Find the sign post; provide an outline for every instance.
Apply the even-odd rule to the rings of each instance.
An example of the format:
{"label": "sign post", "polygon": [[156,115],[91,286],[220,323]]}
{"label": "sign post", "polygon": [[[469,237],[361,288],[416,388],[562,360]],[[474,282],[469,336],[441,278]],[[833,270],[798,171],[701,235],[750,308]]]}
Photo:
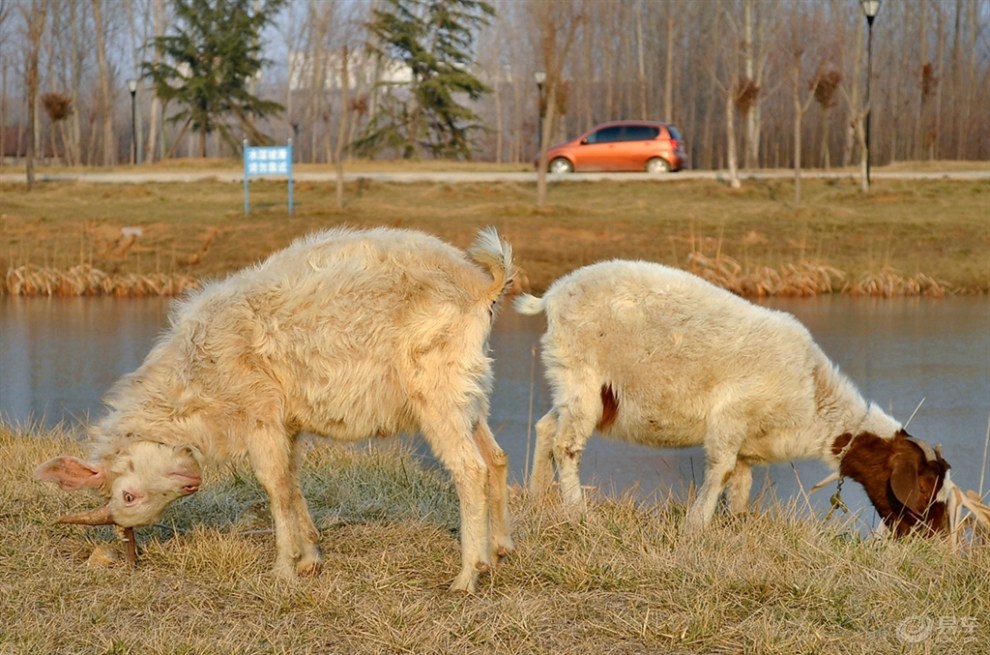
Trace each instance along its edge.
{"label": "sign post", "polygon": [[288,176],[288,213],[293,215],[292,141],[290,138],[286,146],[262,147],[249,147],[246,138],[243,142],[244,160],[244,215],[249,214],[249,177]]}

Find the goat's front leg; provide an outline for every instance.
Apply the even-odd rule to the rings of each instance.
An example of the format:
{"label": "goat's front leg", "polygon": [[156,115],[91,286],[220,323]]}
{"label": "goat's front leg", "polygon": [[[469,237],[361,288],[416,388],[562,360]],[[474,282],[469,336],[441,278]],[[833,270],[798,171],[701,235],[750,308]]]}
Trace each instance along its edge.
{"label": "goat's front leg", "polygon": [[[686,518],[686,527],[689,532],[698,532],[710,523],[715,511],[721,493],[736,469],[737,463],[738,447],[734,438],[714,438],[710,427],[706,440],[707,465],[703,483],[694,502],[688,510]],[[739,431],[734,429],[728,432],[734,436]],[[725,434],[721,429],[714,435]]]}
{"label": "goat's front leg", "polygon": [[297,475],[293,444],[294,440],[281,430],[268,429],[255,432],[249,440],[249,456],[256,477],[268,495],[274,525],[276,542],[276,555],[275,572],[282,577],[292,579],[299,573],[312,573],[317,570],[319,563],[316,531],[303,498]]}

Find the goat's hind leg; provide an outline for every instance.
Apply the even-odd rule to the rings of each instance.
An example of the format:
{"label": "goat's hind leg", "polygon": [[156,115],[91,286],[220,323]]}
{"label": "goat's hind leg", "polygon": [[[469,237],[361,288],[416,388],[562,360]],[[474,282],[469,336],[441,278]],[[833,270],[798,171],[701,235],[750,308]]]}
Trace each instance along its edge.
{"label": "goat's hind leg", "polygon": [[745,514],[748,510],[748,504],[752,486],[752,468],[749,463],[741,459],[737,459],[736,465],[726,486],[727,493],[728,507],[731,514],[736,515]]}
{"label": "goat's hind leg", "polygon": [[586,402],[576,402],[574,405],[558,409],[557,430],[553,443],[553,456],[556,463],[562,497],[565,508],[572,518],[583,517],[586,513],[586,502],[580,480],[580,464],[585,446],[593,431],[598,416],[587,410],[590,404]]}
{"label": "goat's hind leg", "polygon": [[533,453],[533,459],[529,482],[529,489],[531,496],[535,499],[540,499],[545,495],[553,479],[553,444],[556,437],[558,424],[556,411],[552,409],[538,421],[535,428],[536,441]]}
{"label": "goat's hind leg", "polygon": [[422,431],[433,452],[451,474],[459,497],[461,525],[460,535],[462,556],[461,570],[450,586],[450,590],[474,592],[478,575],[490,569],[488,479],[487,465],[473,438],[472,429],[466,417],[458,416],[450,420],[438,417],[424,418],[421,422]]}

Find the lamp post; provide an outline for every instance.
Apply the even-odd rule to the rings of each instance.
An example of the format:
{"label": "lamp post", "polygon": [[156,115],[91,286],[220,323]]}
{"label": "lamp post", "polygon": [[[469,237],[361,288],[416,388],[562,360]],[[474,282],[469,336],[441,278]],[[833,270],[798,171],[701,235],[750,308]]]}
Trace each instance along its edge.
{"label": "lamp post", "polygon": [[870,184],[870,171],[871,149],[870,143],[871,131],[871,118],[872,110],[870,96],[870,90],[872,74],[872,54],[873,24],[880,7],[881,0],[859,0],[868,24],[868,53],[866,99],[866,108],[865,142],[866,156],[865,187],[868,191]]}
{"label": "lamp post", "polygon": [[138,79],[127,79],[127,85],[131,98],[131,161],[132,165],[136,165],[137,161],[137,142],[136,119],[136,92],[138,84]]}
{"label": "lamp post", "polygon": [[546,79],[546,73],[543,71],[538,71],[534,73],[534,77],[538,90],[538,149],[542,154],[543,130],[543,120],[544,116],[543,97],[543,86]]}

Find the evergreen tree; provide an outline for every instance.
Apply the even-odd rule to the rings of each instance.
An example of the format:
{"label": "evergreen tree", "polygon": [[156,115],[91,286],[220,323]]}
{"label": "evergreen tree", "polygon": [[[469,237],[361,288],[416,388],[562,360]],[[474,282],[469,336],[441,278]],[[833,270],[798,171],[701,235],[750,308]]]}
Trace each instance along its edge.
{"label": "evergreen tree", "polygon": [[229,122],[231,117],[241,126],[243,135],[256,143],[266,143],[270,140],[255,127],[254,120],[284,110],[280,104],[259,99],[252,92],[252,82],[267,61],[261,55],[260,33],[282,7],[286,0],[173,0],[175,15],[174,34],[154,38],[154,45],[160,56],[160,62],[142,62],[143,73],[152,83],[156,94],[165,104],[176,100],[183,108],[168,120],[184,124],[174,144],[176,145],[190,128],[199,134],[199,154],[205,158],[207,136],[216,130],[235,150],[240,148],[239,135],[235,135]]}
{"label": "evergreen tree", "polygon": [[368,49],[386,66],[391,62],[402,62],[411,72],[412,80],[407,84],[385,80],[379,85],[385,92],[363,135],[353,146],[359,153],[372,154],[384,147],[396,149],[406,158],[417,157],[423,147],[434,157],[470,157],[469,131],[481,127],[477,114],[459,102],[458,96],[465,96],[467,100],[476,101],[491,90],[469,71],[473,58],[472,47],[477,29],[485,25],[494,14],[492,5],[482,0],[385,0],[386,9],[375,9],[369,28],[374,38]]}

